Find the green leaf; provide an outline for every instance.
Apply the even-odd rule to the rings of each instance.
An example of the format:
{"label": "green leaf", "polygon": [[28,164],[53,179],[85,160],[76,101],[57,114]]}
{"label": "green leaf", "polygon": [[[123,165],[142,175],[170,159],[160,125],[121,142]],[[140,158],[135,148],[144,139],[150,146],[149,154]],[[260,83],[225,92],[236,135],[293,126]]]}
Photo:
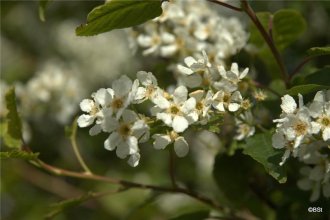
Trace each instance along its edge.
{"label": "green leaf", "polygon": [[5,96],[7,111],[8,110],[5,120],[5,123],[1,125],[2,129],[1,128],[2,132],[1,132],[5,143],[8,147],[17,148],[21,147],[22,145],[22,126],[20,117],[17,111],[16,100],[15,91],[14,86],[7,91],[7,92]]}
{"label": "green leaf", "polygon": [[311,49],[307,50],[307,54],[310,56],[317,56],[330,55],[330,47],[312,47],[314,48],[309,48]]}
{"label": "green leaf", "polygon": [[329,89],[330,87],[330,86],[321,85],[313,84],[307,84],[303,85],[298,85],[293,87],[288,90],[287,89],[287,94],[292,95],[298,95],[299,93],[303,95],[306,94],[318,91],[325,89]]}
{"label": "green leaf", "polygon": [[203,211],[199,211],[190,213],[183,214],[176,217],[169,219],[172,220],[200,220],[205,219],[209,217],[209,211],[205,210],[201,210]]}
{"label": "green leaf", "polygon": [[266,133],[258,134],[251,137],[246,140],[246,144],[244,144],[244,149],[243,153],[250,156],[255,160],[264,166],[264,167],[269,174],[274,177],[277,181],[281,183],[285,183],[287,179],[286,174],[284,167],[278,165],[282,159],[283,151],[272,148],[272,136],[270,132]]}
{"label": "green leaf", "polygon": [[39,153],[32,153],[20,150],[14,150],[12,151],[4,152],[0,152],[0,159],[19,159],[30,160],[34,160],[38,158]]}
{"label": "green leaf", "polygon": [[162,12],[160,0],[112,0],[110,2],[95,8],[88,14],[87,20],[87,24],[82,25],[76,28],[76,34],[79,36],[90,36],[110,31],[116,29],[125,28],[138,25],[156,17],[160,16]]}
{"label": "green leaf", "polygon": [[289,46],[291,43],[295,42],[306,29],[306,23],[302,15],[298,11],[291,9],[283,9],[278,11],[274,14],[273,23],[273,29],[274,39],[275,43],[280,50],[282,50]]}
{"label": "green leaf", "polygon": [[47,214],[46,213],[45,219],[52,219],[61,212],[65,211],[66,210],[75,206],[77,206],[86,201],[92,197],[93,197],[93,193],[88,193],[76,198],[74,198],[68,199],[54,204],[50,206],[51,211]]}
{"label": "green leaf", "polygon": [[50,0],[39,0],[39,5],[38,9],[39,15],[39,19],[43,22],[45,22],[46,18],[45,20],[45,11],[48,4]]}
{"label": "green leaf", "polygon": [[296,85],[313,84],[325,86],[329,86],[330,84],[330,67],[328,66],[327,66],[322,69],[316,71],[312,73],[310,73],[306,75],[297,75],[297,77],[294,77],[293,81],[293,85],[296,86]]}

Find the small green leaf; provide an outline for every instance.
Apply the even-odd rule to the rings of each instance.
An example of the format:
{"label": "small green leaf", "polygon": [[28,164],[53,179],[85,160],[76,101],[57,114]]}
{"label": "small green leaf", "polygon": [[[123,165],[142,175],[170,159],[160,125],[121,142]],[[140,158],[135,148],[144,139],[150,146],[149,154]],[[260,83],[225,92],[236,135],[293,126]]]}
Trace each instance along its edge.
{"label": "small green leaf", "polygon": [[244,144],[244,149],[243,153],[250,156],[255,160],[264,166],[264,167],[268,173],[281,183],[285,183],[287,179],[286,174],[284,167],[278,165],[282,159],[283,151],[272,148],[272,142],[271,140],[272,136],[269,131],[266,133],[258,134],[251,137],[246,140],[246,144]]}
{"label": "small green leaf", "polygon": [[16,100],[15,91],[14,86],[7,91],[7,92],[5,96],[7,111],[8,110],[5,120],[6,120],[4,124],[2,125],[2,129],[3,131],[1,132],[4,139],[5,143],[8,147],[17,148],[21,147],[22,145],[22,126],[20,117],[17,111]]}
{"label": "small green leaf", "polygon": [[209,216],[209,211],[207,210],[200,210],[202,211],[198,211],[190,213],[183,214],[176,217],[169,219],[172,220],[198,220],[207,219]]}
{"label": "small green leaf", "polygon": [[45,20],[45,11],[48,4],[50,0],[39,0],[39,5],[38,9],[39,15],[39,19],[43,22],[45,22],[46,18]]}
{"label": "small green leaf", "polygon": [[88,14],[87,20],[87,24],[82,25],[76,28],[76,34],[79,36],[90,36],[110,31],[114,29],[126,28],[138,25],[156,17],[160,16],[162,12],[160,0],[111,0],[110,2],[95,8]]}
{"label": "small green leaf", "polygon": [[0,152],[0,159],[19,159],[30,160],[34,160],[38,158],[39,153],[32,153],[20,150],[14,150],[12,151],[4,152]]}
{"label": "small green leaf", "polygon": [[292,95],[298,95],[299,93],[303,95],[306,94],[318,91],[325,89],[329,89],[330,87],[330,86],[321,85],[313,84],[307,84],[303,85],[298,85],[293,87],[288,90],[287,89],[287,94]]}
{"label": "small green leaf", "polygon": [[297,77],[294,77],[293,82],[293,84],[294,86],[307,84],[313,84],[325,86],[329,86],[330,84],[330,67],[328,66],[325,67],[312,73],[311,73],[303,75],[301,74],[297,75]]}
{"label": "small green leaf", "polygon": [[278,11],[274,14],[273,23],[273,29],[274,39],[275,43],[280,50],[282,50],[289,46],[291,43],[295,42],[306,29],[306,23],[303,17],[298,11],[291,9],[283,9]]}
{"label": "small green leaf", "polygon": [[311,49],[307,50],[307,54],[310,56],[317,56],[330,55],[330,47],[312,47],[314,48],[309,48]]}
{"label": "small green leaf", "polygon": [[66,210],[75,206],[77,206],[86,201],[92,197],[93,197],[93,193],[88,193],[76,198],[74,198],[68,199],[51,205],[50,209],[52,210],[47,214],[46,213],[45,219],[52,219],[61,212],[65,211]]}

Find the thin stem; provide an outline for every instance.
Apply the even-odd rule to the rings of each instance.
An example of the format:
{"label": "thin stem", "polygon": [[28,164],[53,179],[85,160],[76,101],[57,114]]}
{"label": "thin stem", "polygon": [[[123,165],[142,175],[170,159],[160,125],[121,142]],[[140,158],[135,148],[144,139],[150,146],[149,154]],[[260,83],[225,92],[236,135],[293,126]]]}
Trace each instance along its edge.
{"label": "thin stem", "polygon": [[278,97],[281,97],[281,94],[280,94],[274,90],[270,88],[269,87],[262,84],[256,81],[252,81],[255,86],[259,88],[261,88],[267,90],[272,93]]}
{"label": "thin stem", "polygon": [[175,178],[175,173],[174,158],[175,160],[174,150],[172,146],[170,147],[169,148],[169,173],[172,185],[173,188],[177,188],[177,186]]}
{"label": "thin stem", "polygon": [[84,170],[87,174],[92,174],[91,170],[89,168],[86,164],[81,155],[76,141],[77,125],[77,120],[75,119],[72,125],[72,129],[70,137],[71,145],[75,154],[76,157],[79,163]]}
{"label": "thin stem", "polygon": [[206,1],[212,2],[216,4],[218,4],[225,7],[239,12],[243,11],[241,8],[237,7],[231,5],[221,1],[222,0],[208,0]]}
{"label": "thin stem", "polygon": [[293,77],[294,76],[301,70],[304,65],[314,58],[315,57],[309,56],[311,57],[307,57],[300,63],[298,65],[292,72],[289,77],[290,82]]}
{"label": "thin stem", "polygon": [[265,29],[261,23],[253,10],[246,0],[241,0],[242,6],[242,8],[250,18],[255,25],[266,42],[272,53],[280,69],[281,73],[281,75],[287,87],[288,87],[289,81],[288,73],[287,72],[282,59],[279,52],[276,47],[272,39]]}

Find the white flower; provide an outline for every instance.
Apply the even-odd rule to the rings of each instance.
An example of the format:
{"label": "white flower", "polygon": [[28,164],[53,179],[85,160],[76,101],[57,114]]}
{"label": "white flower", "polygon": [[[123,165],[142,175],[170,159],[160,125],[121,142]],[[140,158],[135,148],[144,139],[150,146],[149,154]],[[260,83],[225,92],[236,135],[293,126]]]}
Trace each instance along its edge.
{"label": "white flower", "polygon": [[311,189],[312,193],[310,197],[310,201],[313,202],[317,201],[319,198],[322,191],[323,196],[329,199],[330,195],[330,183],[329,181],[330,173],[325,164],[329,164],[326,160],[325,163],[319,164],[313,167],[305,166],[301,168],[300,172],[303,176],[303,178],[298,181],[297,184],[300,189],[301,189],[306,191]]}
{"label": "white flower", "polygon": [[209,86],[212,82],[212,76],[210,71],[211,65],[208,60],[208,58],[204,50],[202,53],[203,54],[203,58],[197,60],[193,57],[189,56],[184,59],[184,64],[185,62],[186,66],[181,65],[181,64],[177,65],[177,70],[181,73],[183,78],[184,84],[185,85],[191,88],[202,86]]}
{"label": "white flower", "polygon": [[104,131],[111,133],[104,143],[104,148],[111,151],[116,149],[116,153],[119,158],[123,159],[130,155],[129,164],[134,167],[138,165],[140,157],[139,153],[138,142],[146,142],[149,138],[149,128],[143,120],[139,119],[136,113],[130,110],[125,109],[120,120],[119,121],[114,118],[110,116],[105,117],[104,124]]}
{"label": "white flower", "polygon": [[77,120],[79,127],[85,127],[89,126],[94,123],[96,118],[96,125],[90,129],[90,134],[95,135],[99,133],[104,126],[104,117],[111,116],[115,113],[117,120],[128,105],[132,102],[136,92],[138,86],[138,82],[136,79],[133,85],[132,81],[125,75],[118,79],[114,81],[112,85],[112,89],[107,87],[107,89],[103,88],[99,89],[96,93],[92,94],[94,100],[90,99],[84,99],[80,104],[81,110],[87,113],[80,116]]}
{"label": "white flower", "polygon": [[81,101],[80,105],[80,109],[84,112],[89,114],[84,114],[80,116],[79,117],[77,121],[79,127],[87,127],[94,123],[95,119],[97,124],[93,126],[89,131],[90,135],[95,135],[101,132],[104,115],[104,111],[103,111],[111,101],[111,90],[103,88],[102,88],[97,91],[97,92],[92,94],[93,99],[85,99]]}
{"label": "white flower", "polygon": [[[319,133],[321,130],[323,140],[326,141],[330,139],[330,102],[328,99],[327,101],[326,93],[323,91],[319,91],[315,96],[313,101],[311,105],[309,106],[309,110],[312,117],[316,119],[316,121],[313,121],[312,124],[313,129],[313,133]],[[328,93],[330,93],[330,90],[328,90]]]}
{"label": "white flower", "polygon": [[181,132],[185,131],[188,127],[188,125],[198,120],[198,114],[194,111],[196,104],[196,100],[192,97],[187,100],[188,91],[185,86],[180,86],[176,89],[171,97],[172,101],[170,101],[160,94],[154,98],[154,102],[158,110],[156,113],[156,117],[164,122],[168,126],[173,128],[175,132]]}
{"label": "white flower", "polygon": [[147,34],[141,34],[137,37],[137,41],[140,46],[149,49],[147,49],[143,51],[143,55],[156,54],[158,54],[164,57],[168,57],[171,56],[176,53],[177,49],[175,45],[176,41],[176,39],[174,35],[170,33],[161,30],[159,34],[159,32],[156,28],[156,26],[154,25],[149,24],[148,28],[146,30]]}
{"label": "white flower", "polygon": [[107,109],[110,115],[111,114],[115,114],[117,119],[120,117],[124,109],[126,109],[128,105],[132,102],[135,96],[138,86],[138,80],[135,80],[134,83],[125,75],[123,75],[112,83],[112,88],[109,88],[108,90],[110,94],[109,101],[107,104]]}
{"label": "white flower", "polygon": [[157,134],[153,135],[153,137],[155,140],[153,144],[156,150],[157,149],[163,149],[167,146],[172,143],[174,143],[174,149],[178,157],[183,157],[187,155],[189,151],[189,147],[188,144],[184,138],[184,137],[178,135],[176,132],[173,131],[166,134]]}
{"label": "white flower", "polygon": [[197,90],[189,94],[189,96],[195,98],[196,102],[195,110],[197,113],[199,117],[199,122],[202,124],[206,124],[208,121],[210,117],[209,113],[212,105],[213,99],[212,101],[213,94],[211,90],[208,90],[206,94],[204,90]]}
{"label": "white flower", "polygon": [[164,1],[161,6],[163,11],[161,15],[161,16],[158,17],[154,19],[154,21],[158,21],[162,23],[167,21],[170,20],[176,20],[184,18],[184,12],[182,8],[178,5],[172,2],[170,2]]}
{"label": "white flower", "polygon": [[232,63],[230,71],[226,71],[224,67],[225,66],[218,66],[218,71],[220,75],[223,78],[219,81],[214,83],[214,87],[219,90],[224,90],[228,92],[233,92],[238,89],[238,84],[247,74],[249,70],[249,68],[245,68],[242,72],[239,71],[237,63]]}
{"label": "white flower", "polygon": [[246,113],[240,114],[238,118],[235,118],[236,128],[237,126],[236,133],[237,133],[234,138],[237,140],[242,140],[253,135],[255,132],[255,128],[253,125],[253,116],[250,110],[245,112]]}
{"label": "white flower", "polygon": [[292,152],[294,157],[297,157],[299,150],[299,146],[308,142],[309,142],[309,139],[313,133],[313,129],[311,121],[310,113],[308,109],[303,102],[303,98],[299,93],[299,107],[297,107],[297,104],[294,99],[290,96],[286,95],[282,98],[282,102],[281,106],[282,110],[281,118],[272,121],[277,122],[277,128],[275,133],[272,138],[273,147],[278,148],[286,148],[286,151],[283,157],[281,164],[282,165]]}
{"label": "white flower", "polygon": [[150,72],[140,71],[137,73],[137,77],[140,82],[142,85],[142,86],[137,88],[137,90],[136,94],[134,98],[137,103],[140,103],[148,99],[149,99],[152,101],[155,96],[159,93],[161,89],[158,86],[157,80],[153,74]]}
{"label": "white flower", "polygon": [[241,95],[239,91],[235,91],[235,92],[231,94],[231,93],[223,91],[218,91],[213,97],[213,101],[212,106],[216,109],[222,112],[225,112],[227,108],[230,112],[236,112],[241,106],[241,104],[243,100]]}

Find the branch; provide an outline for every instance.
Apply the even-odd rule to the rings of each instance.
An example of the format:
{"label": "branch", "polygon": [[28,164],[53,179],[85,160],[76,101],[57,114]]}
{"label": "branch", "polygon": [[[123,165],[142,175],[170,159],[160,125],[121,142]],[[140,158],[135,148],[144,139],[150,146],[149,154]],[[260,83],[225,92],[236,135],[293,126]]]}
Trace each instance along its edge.
{"label": "branch", "polygon": [[36,159],[34,164],[47,171],[57,175],[77,178],[94,180],[99,181],[120,185],[126,188],[133,188],[148,189],[160,192],[171,193],[179,193],[184,194],[195,199],[216,209],[221,211],[225,208],[213,200],[198,193],[187,189],[181,188],[171,188],[165,187],[146,184],[132,182],[124,180],[117,179],[99,175],[80,172],[71,171],[52,166],[44,162],[39,159]]}
{"label": "branch", "polygon": [[241,8],[237,7],[231,5],[221,1],[222,0],[208,0],[206,1],[212,2],[216,4],[218,4],[227,8],[237,11],[242,12],[243,10]]}
{"label": "branch", "polygon": [[293,77],[294,76],[301,70],[303,66],[317,56],[310,56],[308,57],[307,57],[299,64],[298,65],[292,72],[289,77],[289,79],[290,81]]}
{"label": "branch", "polygon": [[267,32],[261,23],[253,10],[246,0],[241,0],[242,6],[243,9],[250,18],[255,25],[266,42],[272,53],[280,69],[282,78],[287,86],[288,86],[289,80],[288,74],[285,67],[282,59],[279,52],[276,47],[271,37]]}

